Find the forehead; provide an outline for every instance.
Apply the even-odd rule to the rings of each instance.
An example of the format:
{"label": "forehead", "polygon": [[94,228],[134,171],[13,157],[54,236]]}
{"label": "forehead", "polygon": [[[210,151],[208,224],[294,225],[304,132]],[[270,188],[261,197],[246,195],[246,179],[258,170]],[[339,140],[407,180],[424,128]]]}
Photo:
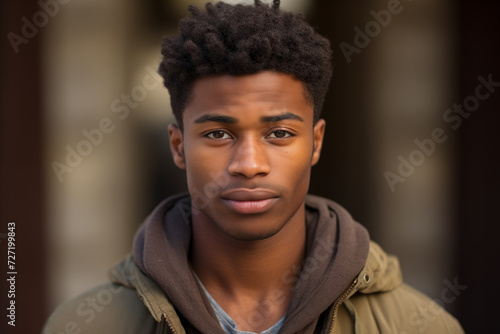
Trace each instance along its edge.
{"label": "forehead", "polygon": [[235,108],[256,107],[261,106],[265,108],[276,109],[290,109],[303,112],[306,117],[310,114],[311,119],[313,116],[313,107],[309,100],[303,83],[290,75],[267,71],[254,74],[240,76],[224,75],[201,78],[195,81],[192,88],[191,97],[186,107],[184,116],[189,118],[192,113],[199,114],[199,112]]}

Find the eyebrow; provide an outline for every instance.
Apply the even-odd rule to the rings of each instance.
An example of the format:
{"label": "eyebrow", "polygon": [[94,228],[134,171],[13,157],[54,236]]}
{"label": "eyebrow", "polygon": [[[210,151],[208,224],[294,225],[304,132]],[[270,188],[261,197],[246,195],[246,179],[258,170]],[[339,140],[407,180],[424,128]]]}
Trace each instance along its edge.
{"label": "eyebrow", "polygon": [[[213,122],[230,124],[234,124],[238,122],[236,118],[229,116],[206,114],[196,119],[194,122],[198,124],[209,122]],[[284,120],[292,120],[305,121],[301,117],[291,112],[288,112],[283,114],[270,116],[265,116],[261,117],[260,121],[264,123],[271,123],[278,122]]]}
{"label": "eyebrow", "polygon": [[196,119],[194,122],[200,124],[200,123],[213,122],[221,123],[234,124],[238,122],[236,118],[228,116],[218,115],[206,114]]}
{"label": "eyebrow", "polygon": [[271,123],[278,122],[284,120],[293,120],[304,121],[301,117],[293,113],[289,112],[283,114],[271,116],[265,116],[261,117],[261,122],[267,123]]}

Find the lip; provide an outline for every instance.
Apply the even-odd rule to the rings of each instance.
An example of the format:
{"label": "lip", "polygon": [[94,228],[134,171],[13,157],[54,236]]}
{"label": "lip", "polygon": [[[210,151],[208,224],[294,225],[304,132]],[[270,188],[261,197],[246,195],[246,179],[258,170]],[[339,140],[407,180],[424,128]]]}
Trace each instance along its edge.
{"label": "lip", "polygon": [[273,191],[265,189],[235,189],[222,193],[221,196],[223,203],[228,206],[231,210],[241,214],[256,214],[268,211],[277,201],[280,195]]}

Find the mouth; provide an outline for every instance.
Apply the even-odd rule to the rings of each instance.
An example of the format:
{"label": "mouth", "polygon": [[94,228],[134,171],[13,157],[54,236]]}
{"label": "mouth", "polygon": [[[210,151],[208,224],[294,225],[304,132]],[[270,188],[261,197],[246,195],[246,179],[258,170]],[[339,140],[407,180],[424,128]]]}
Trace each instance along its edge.
{"label": "mouth", "polygon": [[254,214],[263,213],[271,209],[271,208],[277,201],[280,195],[275,192],[265,189],[234,189],[227,192],[222,193],[221,197],[224,204],[227,206],[233,211],[240,214]]}

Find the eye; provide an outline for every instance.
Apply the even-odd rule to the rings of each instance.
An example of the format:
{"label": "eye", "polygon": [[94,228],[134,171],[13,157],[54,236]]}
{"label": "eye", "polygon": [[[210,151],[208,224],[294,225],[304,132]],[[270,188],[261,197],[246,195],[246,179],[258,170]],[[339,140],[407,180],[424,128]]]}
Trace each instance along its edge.
{"label": "eye", "polygon": [[294,136],[293,134],[285,130],[275,130],[267,137],[270,138],[286,138]]}
{"label": "eye", "polygon": [[231,136],[226,132],[221,130],[218,130],[210,132],[206,134],[205,135],[205,136],[211,139],[231,139]]}

